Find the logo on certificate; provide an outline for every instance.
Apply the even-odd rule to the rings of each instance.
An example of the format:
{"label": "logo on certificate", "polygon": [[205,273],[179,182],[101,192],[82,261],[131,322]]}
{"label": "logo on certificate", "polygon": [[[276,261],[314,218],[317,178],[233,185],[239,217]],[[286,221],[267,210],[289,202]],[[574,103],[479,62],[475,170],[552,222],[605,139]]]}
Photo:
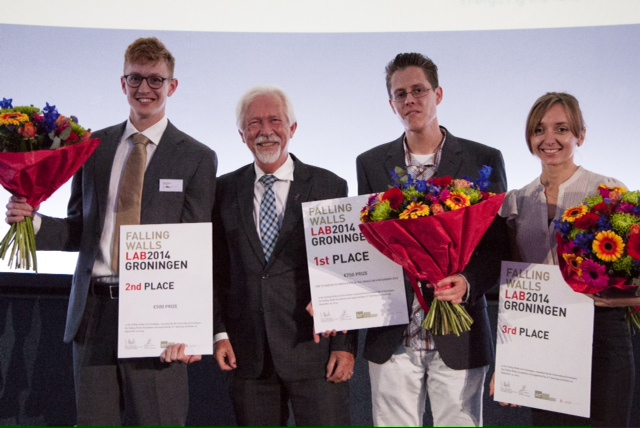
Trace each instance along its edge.
{"label": "logo on certificate", "polygon": [[538,399],[551,401],[555,402],[557,398],[551,397],[549,393],[544,393],[541,391],[536,390],[535,393],[535,398]]}
{"label": "logo on certificate", "polygon": [[376,313],[367,312],[363,311],[357,311],[356,314],[356,318],[359,319],[374,318],[378,316]]}

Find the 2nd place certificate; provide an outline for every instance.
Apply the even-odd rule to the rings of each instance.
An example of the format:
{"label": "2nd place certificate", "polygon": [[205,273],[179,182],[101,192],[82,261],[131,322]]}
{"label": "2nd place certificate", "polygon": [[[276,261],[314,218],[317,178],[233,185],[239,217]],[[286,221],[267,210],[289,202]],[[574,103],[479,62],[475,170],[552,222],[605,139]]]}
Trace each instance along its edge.
{"label": "2nd place certificate", "polygon": [[145,357],[158,357],[167,346],[176,343],[185,343],[187,355],[204,355],[213,353],[212,290],[212,227],[210,223],[185,223],[175,224],[121,226],[120,252],[118,358]]}

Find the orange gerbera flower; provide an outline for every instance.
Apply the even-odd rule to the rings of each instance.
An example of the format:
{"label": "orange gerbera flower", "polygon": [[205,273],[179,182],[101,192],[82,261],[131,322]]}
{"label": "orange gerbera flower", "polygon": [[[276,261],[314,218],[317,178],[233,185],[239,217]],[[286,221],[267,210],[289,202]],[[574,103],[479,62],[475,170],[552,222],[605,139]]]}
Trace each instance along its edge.
{"label": "orange gerbera flower", "polygon": [[13,125],[18,126],[22,123],[29,122],[29,116],[26,114],[12,112],[14,113],[7,113],[0,115],[0,125]]}
{"label": "orange gerbera flower", "polygon": [[584,205],[578,205],[580,206],[572,207],[567,209],[562,216],[562,220],[573,223],[577,219],[583,216],[588,211],[588,207]]}
{"label": "orange gerbera flower", "polygon": [[622,238],[613,231],[601,231],[595,237],[592,246],[594,252],[598,258],[606,262],[615,262],[622,256],[625,245]]}
{"label": "orange gerbera flower", "polygon": [[470,199],[464,192],[460,191],[452,192],[445,202],[445,205],[453,211],[458,209],[463,208],[470,206]]}
{"label": "orange gerbera flower", "polygon": [[564,252],[563,257],[569,267],[579,276],[583,275],[582,274],[581,266],[584,259],[581,257],[571,253],[565,253]]}
{"label": "orange gerbera flower", "polygon": [[429,206],[425,205],[420,202],[411,202],[403,212],[399,214],[399,218],[404,220],[409,219],[415,219],[424,216],[429,216],[430,212]]}

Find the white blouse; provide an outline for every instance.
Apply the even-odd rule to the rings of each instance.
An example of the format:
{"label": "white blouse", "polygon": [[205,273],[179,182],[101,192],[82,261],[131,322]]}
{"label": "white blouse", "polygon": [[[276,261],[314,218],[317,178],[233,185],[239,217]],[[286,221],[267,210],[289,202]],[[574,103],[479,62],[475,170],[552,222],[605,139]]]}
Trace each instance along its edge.
{"label": "white blouse", "polygon": [[[511,228],[515,228],[517,232],[516,236],[517,246],[523,261],[532,263],[551,264],[558,264],[555,225],[553,221],[549,222],[546,196],[539,176],[534,181],[521,189],[509,191],[501,209],[500,215],[507,218],[507,223]],[[583,168],[579,167],[570,179],[560,185],[556,211],[553,219],[561,219],[566,209],[579,205],[585,197],[597,195],[599,185],[604,184],[610,187],[626,187],[620,181],[591,172]]]}

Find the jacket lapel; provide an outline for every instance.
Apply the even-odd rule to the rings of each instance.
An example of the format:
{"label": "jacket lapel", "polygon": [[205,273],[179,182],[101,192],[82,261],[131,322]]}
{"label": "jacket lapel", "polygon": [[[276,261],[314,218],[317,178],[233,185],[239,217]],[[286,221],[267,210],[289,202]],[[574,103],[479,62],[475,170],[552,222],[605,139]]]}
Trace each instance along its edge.
{"label": "jacket lapel", "polygon": [[438,177],[450,176],[456,179],[463,178],[459,176],[459,172],[462,162],[462,148],[459,140],[447,131],[447,137],[443,147],[439,166],[435,176]]}
{"label": "jacket lapel", "polygon": [[384,177],[387,183],[391,183],[391,171],[395,170],[396,167],[401,167],[406,169],[406,163],[404,149],[403,144],[404,136],[404,132],[401,137],[396,140],[391,144],[384,163],[386,174]]}
{"label": "jacket lapel", "polygon": [[299,224],[302,220],[302,209],[301,204],[308,201],[312,186],[310,179],[311,175],[306,165],[299,161],[294,155],[290,155],[294,161],[294,179],[291,184],[288,194],[284,217],[276,244],[270,261],[273,261],[293,236]]}
{"label": "jacket lapel", "polygon": [[94,189],[98,206],[96,211],[99,216],[99,224],[102,230],[104,223],[109,190],[111,173],[115,154],[125,129],[126,123],[124,121],[121,125],[110,128],[101,139],[101,143],[98,148],[95,154],[91,157],[91,161],[87,163],[87,167],[93,168],[93,172],[88,173],[93,176]]}
{"label": "jacket lapel", "polygon": [[177,165],[179,165],[181,154],[179,147],[183,141],[182,137],[179,131],[169,122],[155,151],[146,169],[143,188],[142,203],[142,212],[153,203],[154,197],[159,193],[159,185],[160,179],[169,177],[170,171]]}
{"label": "jacket lapel", "polygon": [[258,225],[254,222],[254,208],[253,204],[254,198],[255,170],[252,162],[239,174],[237,184],[237,206],[243,227],[248,240],[251,246],[263,264],[265,263],[264,253],[262,248],[262,244],[257,229]]}

